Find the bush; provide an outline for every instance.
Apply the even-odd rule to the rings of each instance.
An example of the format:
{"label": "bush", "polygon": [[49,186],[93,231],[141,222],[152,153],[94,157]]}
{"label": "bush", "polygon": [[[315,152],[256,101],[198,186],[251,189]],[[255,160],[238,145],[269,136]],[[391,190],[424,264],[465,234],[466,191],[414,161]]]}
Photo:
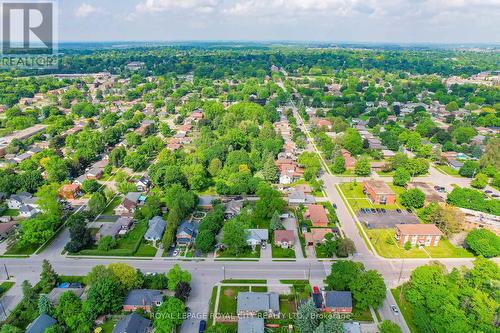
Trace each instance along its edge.
{"label": "bush", "polygon": [[448,194],[447,201],[449,204],[460,207],[484,212],[496,215],[500,215],[500,200],[486,200],[485,195],[481,192],[473,189],[465,188],[459,188],[455,188]]}
{"label": "bush", "polygon": [[465,242],[470,249],[478,255],[481,255],[487,258],[495,257],[500,255],[500,239],[497,235],[490,231],[485,229],[478,229],[470,232],[466,237]]}
{"label": "bush", "polygon": [[410,241],[407,241],[404,245],[404,249],[408,251],[409,250],[410,250],[412,246]]}
{"label": "bush", "polygon": [[113,237],[109,236],[104,236],[99,242],[98,246],[98,250],[103,251],[109,251],[114,248],[115,248],[117,244],[115,239]]}
{"label": "bush", "polygon": [[421,208],[424,206],[425,198],[425,194],[419,189],[411,189],[401,194],[401,204],[406,207],[409,208]]}

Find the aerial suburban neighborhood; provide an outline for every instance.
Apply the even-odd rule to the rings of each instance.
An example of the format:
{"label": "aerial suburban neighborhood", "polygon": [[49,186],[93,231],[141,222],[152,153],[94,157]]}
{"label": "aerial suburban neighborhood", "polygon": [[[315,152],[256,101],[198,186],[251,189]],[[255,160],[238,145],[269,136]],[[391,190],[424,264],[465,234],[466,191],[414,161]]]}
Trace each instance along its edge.
{"label": "aerial suburban neighborhood", "polygon": [[[220,42],[90,44],[59,44],[57,69],[0,68],[0,333],[172,333],[427,333],[496,332],[500,329],[499,270],[500,241],[500,49],[496,46],[409,46],[369,44]],[[125,19],[131,22],[144,11],[163,12],[166,7],[184,10],[192,4],[152,0],[137,5],[136,14]],[[86,4],[75,18],[82,21],[89,15],[107,15],[107,9]],[[211,15],[213,3],[209,2],[193,16]]]}

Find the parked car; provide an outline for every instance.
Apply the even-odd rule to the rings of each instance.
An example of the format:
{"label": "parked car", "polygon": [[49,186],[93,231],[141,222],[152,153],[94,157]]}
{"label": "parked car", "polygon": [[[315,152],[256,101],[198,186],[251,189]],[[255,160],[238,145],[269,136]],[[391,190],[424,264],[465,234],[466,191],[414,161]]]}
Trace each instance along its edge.
{"label": "parked car", "polygon": [[199,333],[204,333],[206,328],[206,324],[207,324],[205,320],[201,320],[199,326]]}
{"label": "parked car", "polygon": [[397,208],[396,210],[398,213],[402,213],[401,209]]}
{"label": "parked car", "polygon": [[411,214],[412,213],[413,213],[411,209],[409,208],[407,208],[407,212]]}
{"label": "parked car", "polygon": [[337,206],[334,202],[332,205],[334,209],[337,209]]}
{"label": "parked car", "polygon": [[484,193],[489,194],[493,193],[493,191],[489,190],[485,190]]}
{"label": "parked car", "polygon": [[381,208],[382,213],[386,213],[388,211],[384,208]]}
{"label": "parked car", "polygon": [[500,196],[496,194],[492,194],[491,197],[496,198],[498,198]]}
{"label": "parked car", "polygon": [[399,314],[399,311],[397,307],[395,306],[397,305],[391,305],[391,308],[393,312],[397,315]]}

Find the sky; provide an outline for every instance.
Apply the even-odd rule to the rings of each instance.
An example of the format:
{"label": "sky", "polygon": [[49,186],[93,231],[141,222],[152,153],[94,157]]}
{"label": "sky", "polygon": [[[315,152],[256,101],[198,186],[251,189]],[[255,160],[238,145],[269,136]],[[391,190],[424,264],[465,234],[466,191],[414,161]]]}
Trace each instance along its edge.
{"label": "sky", "polygon": [[184,41],[188,40],[289,41],[364,42],[393,43],[500,43],[500,0],[59,0],[59,37],[61,41]]}

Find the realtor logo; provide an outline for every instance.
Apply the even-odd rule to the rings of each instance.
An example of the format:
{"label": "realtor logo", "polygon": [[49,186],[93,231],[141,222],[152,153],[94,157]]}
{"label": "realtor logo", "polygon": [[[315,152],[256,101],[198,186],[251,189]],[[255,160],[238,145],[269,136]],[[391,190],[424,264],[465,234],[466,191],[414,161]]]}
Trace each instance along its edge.
{"label": "realtor logo", "polygon": [[2,37],[1,50],[2,60],[1,67],[19,66],[24,67],[37,68],[42,67],[46,68],[54,66],[55,56],[53,59],[48,57],[53,57],[57,53],[56,46],[56,4],[52,1],[48,0],[40,1],[33,0],[29,1],[4,0],[0,0]]}

